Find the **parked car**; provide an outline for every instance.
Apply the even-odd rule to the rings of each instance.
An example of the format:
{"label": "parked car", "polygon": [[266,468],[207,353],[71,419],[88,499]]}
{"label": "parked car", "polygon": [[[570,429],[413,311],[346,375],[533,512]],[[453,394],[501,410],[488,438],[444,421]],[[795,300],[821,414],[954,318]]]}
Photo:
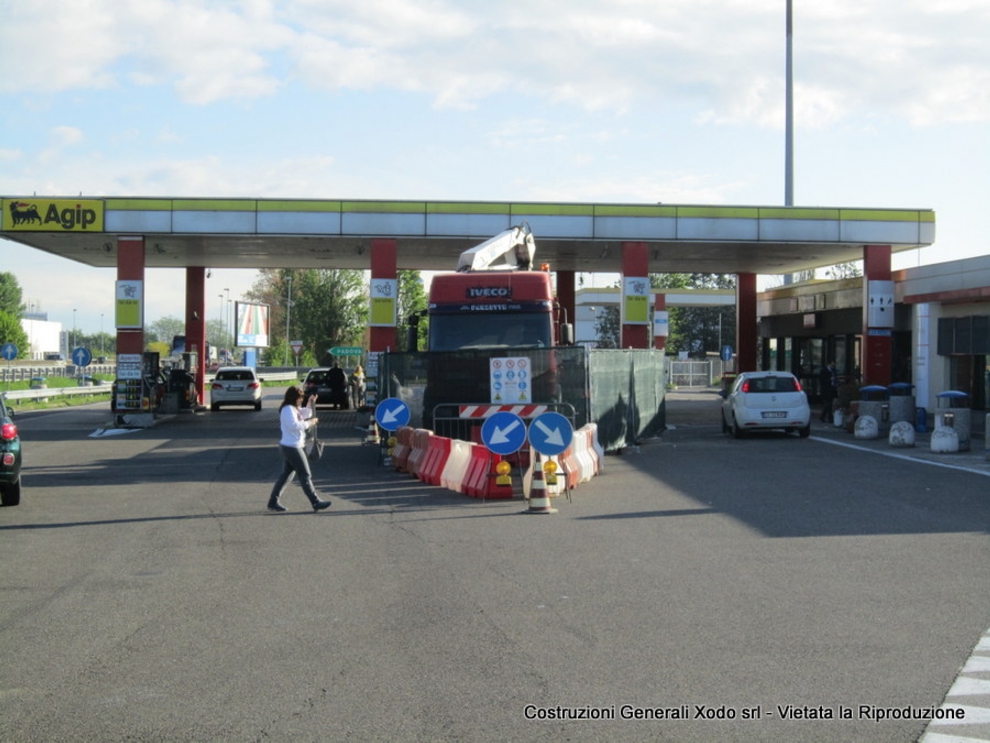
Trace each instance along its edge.
{"label": "parked car", "polygon": [[730,432],[739,439],[748,431],[778,429],[786,431],[797,431],[803,439],[810,434],[811,413],[807,397],[799,381],[793,374],[779,371],[741,372],[729,390],[720,392],[723,399],[721,407],[722,427],[723,432]]}
{"label": "parked car", "polygon": [[349,409],[350,405],[348,380],[349,372],[335,366],[315,368],[310,370],[303,383],[304,395],[304,404],[308,402],[311,397],[315,395],[317,405],[326,405],[344,410]]}
{"label": "parked car", "polygon": [[0,505],[5,506],[16,506],[20,504],[21,486],[21,466],[22,460],[21,443],[16,425],[13,420],[14,412],[0,398]]}
{"label": "parked car", "polygon": [[262,409],[262,391],[261,380],[252,367],[225,367],[218,370],[210,386],[211,410],[216,412],[223,405],[253,405],[256,411]]}

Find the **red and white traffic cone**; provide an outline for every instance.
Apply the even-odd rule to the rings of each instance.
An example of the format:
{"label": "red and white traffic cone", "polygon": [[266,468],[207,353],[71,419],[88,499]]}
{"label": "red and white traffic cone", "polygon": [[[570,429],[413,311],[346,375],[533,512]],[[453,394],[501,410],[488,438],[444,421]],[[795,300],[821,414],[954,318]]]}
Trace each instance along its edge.
{"label": "red and white traffic cone", "polygon": [[380,438],[377,423],[375,419],[371,418],[364,444],[379,445],[380,443]]}
{"label": "red and white traffic cone", "polygon": [[533,471],[528,511],[525,513],[556,513],[557,509],[551,507],[549,497],[544,478],[544,473],[538,452],[533,463]]}

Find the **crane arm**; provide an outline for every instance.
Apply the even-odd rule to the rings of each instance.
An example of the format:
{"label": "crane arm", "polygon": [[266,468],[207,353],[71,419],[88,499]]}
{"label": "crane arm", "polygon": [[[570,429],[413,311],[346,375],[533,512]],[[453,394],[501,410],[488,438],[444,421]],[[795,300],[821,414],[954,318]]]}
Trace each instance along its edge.
{"label": "crane arm", "polygon": [[[457,268],[458,272],[480,271],[501,269],[532,270],[535,248],[535,241],[528,225],[525,221],[522,225],[513,227],[460,254]],[[504,259],[505,263],[499,264],[495,263],[500,259]]]}

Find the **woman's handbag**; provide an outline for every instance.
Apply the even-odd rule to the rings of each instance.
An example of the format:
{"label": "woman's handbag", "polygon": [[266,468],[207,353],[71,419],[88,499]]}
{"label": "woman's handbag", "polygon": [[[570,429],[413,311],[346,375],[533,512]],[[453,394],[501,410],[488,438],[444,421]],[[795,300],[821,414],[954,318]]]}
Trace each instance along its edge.
{"label": "woman's handbag", "polygon": [[313,462],[320,461],[323,455],[325,444],[319,439],[314,426],[312,439],[307,450],[307,454],[309,461]]}

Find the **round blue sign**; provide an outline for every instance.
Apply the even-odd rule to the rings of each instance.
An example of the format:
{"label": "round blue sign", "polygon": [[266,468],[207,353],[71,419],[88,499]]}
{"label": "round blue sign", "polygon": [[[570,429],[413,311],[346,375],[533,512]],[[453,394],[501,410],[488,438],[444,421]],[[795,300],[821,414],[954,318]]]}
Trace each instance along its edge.
{"label": "round blue sign", "polygon": [[494,414],[487,418],[481,429],[482,441],[489,450],[500,455],[507,455],[517,452],[523,445],[526,439],[526,427],[521,417],[513,413],[502,411]]}
{"label": "round blue sign", "polygon": [[2,347],[2,355],[4,359],[10,361],[16,359],[18,354],[17,346],[12,342],[5,342]]}
{"label": "round blue sign", "polygon": [[76,366],[85,367],[91,363],[92,359],[92,353],[87,347],[76,347],[70,355],[73,362]]}
{"label": "round blue sign", "polygon": [[565,451],[570,445],[573,438],[573,428],[569,420],[561,414],[554,412],[546,412],[533,419],[529,427],[529,437],[532,447],[541,454],[548,456],[558,455]]}
{"label": "round blue sign", "polygon": [[378,404],[375,411],[376,422],[384,429],[388,431],[394,431],[409,424],[410,416],[410,409],[403,401],[397,398],[387,398]]}

